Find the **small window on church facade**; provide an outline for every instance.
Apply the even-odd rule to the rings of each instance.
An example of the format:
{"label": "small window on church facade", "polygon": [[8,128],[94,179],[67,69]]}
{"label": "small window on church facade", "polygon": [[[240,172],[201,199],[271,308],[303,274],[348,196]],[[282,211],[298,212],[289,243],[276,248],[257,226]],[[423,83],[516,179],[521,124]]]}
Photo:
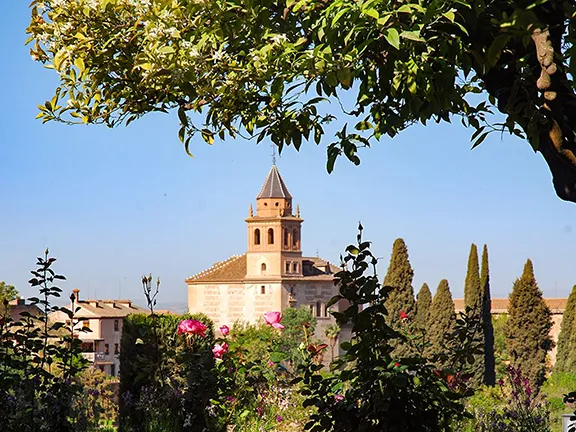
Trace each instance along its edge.
{"label": "small window on church facade", "polygon": [[274,245],[274,230],[271,228],[269,228],[268,231],[268,244],[272,245],[273,243]]}
{"label": "small window on church facade", "polygon": [[292,236],[292,245],[293,247],[297,247],[298,245],[298,233],[297,229],[293,229]]}
{"label": "small window on church facade", "polygon": [[295,262],[293,264],[293,272],[296,273],[298,272],[298,264],[299,263]]}
{"label": "small window on church facade", "polygon": [[285,269],[286,273],[289,273],[290,271],[290,263],[291,262],[287,261],[285,263]]}
{"label": "small window on church facade", "polygon": [[289,245],[288,230],[285,228],[283,231],[283,237],[284,235],[283,243],[285,247],[288,247]]}
{"label": "small window on church facade", "polygon": [[260,245],[261,242],[260,237],[260,231],[259,229],[255,229],[254,234],[254,244],[256,245]]}
{"label": "small window on church facade", "polygon": [[322,305],[320,301],[317,301],[316,303],[315,312],[315,316],[318,317],[322,317]]}
{"label": "small window on church facade", "polygon": [[265,286],[261,286],[260,291],[261,294],[266,294],[266,288]]}
{"label": "small window on church facade", "polygon": [[261,266],[261,272],[264,273],[267,269],[267,267],[265,263],[262,263]]}

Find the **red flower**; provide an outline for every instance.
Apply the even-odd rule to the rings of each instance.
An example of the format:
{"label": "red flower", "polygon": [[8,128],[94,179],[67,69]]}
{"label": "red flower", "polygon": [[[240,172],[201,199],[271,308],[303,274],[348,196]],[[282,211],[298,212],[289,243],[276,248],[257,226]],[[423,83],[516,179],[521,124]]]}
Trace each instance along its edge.
{"label": "red flower", "polygon": [[400,313],[400,317],[403,321],[404,320],[408,319],[408,315],[405,313],[406,312],[402,310]]}
{"label": "red flower", "polygon": [[394,366],[397,367],[401,366],[400,365],[399,361],[398,363],[397,361]]}

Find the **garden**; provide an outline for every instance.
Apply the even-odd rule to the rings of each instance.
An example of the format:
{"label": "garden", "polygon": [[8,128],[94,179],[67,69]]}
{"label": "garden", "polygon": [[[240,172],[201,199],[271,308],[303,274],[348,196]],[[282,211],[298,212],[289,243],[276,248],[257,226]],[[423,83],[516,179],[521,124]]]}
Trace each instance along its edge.
{"label": "garden", "polygon": [[[74,333],[75,311],[52,304],[63,292],[55,283],[65,278],[52,270],[55,259],[46,254],[39,258],[30,283],[39,288],[39,296],[30,300],[45,312],[37,316],[25,312],[19,321],[11,322],[6,306],[0,324],[0,429],[7,431],[305,431],[486,431],[543,432],[560,430],[559,415],[575,408],[576,373],[544,371],[544,375],[510,355],[496,350],[494,385],[486,384],[485,358],[481,315],[472,306],[453,318],[448,332],[422,328],[423,305],[429,303],[431,314],[450,292],[444,280],[431,302],[422,289],[412,310],[402,310],[392,315],[393,301],[402,291],[385,284],[395,278],[394,261],[400,262],[402,254],[394,254],[383,285],[377,275],[377,259],[370,250],[370,243],[363,240],[361,225],[356,244],[347,246],[340,271],[334,276],[340,292],[330,303],[347,302],[347,309],[332,313],[339,326],[352,326],[352,340],[341,342],[336,355],[327,360],[330,345],[314,339],[315,320],[309,309],[297,308],[267,312],[258,324],[232,323],[216,329],[208,316],[159,314],[154,310],[160,286],[151,276],[141,278],[150,311],[146,314],[133,314],[125,318],[120,355],[121,366],[120,383],[87,366]],[[50,322],[46,316],[54,310],[62,310],[69,316],[71,325]],[[495,325],[495,347],[500,346],[503,332],[515,318],[512,312],[505,323]],[[333,340],[338,328],[325,332]],[[443,340],[441,351],[434,341]],[[434,321],[444,321],[441,312]],[[395,250],[403,251],[397,241]]]}

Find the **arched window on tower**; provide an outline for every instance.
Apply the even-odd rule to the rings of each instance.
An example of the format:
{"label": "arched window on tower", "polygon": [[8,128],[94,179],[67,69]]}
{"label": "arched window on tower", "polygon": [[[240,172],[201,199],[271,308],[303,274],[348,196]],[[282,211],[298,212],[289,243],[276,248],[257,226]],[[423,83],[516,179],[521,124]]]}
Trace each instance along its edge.
{"label": "arched window on tower", "polygon": [[316,312],[315,316],[318,317],[322,317],[322,305],[320,301],[317,301],[316,304]]}
{"label": "arched window on tower", "polygon": [[261,266],[261,273],[265,273],[267,269],[267,267],[265,263],[262,263]]}
{"label": "arched window on tower", "polygon": [[288,247],[289,245],[289,238],[288,229],[285,228],[283,231],[283,237],[284,237],[283,241],[284,247]]}
{"label": "arched window on tower", "polygon": [[256,245],[260,245],[261,241],[260,236],[260,231],[259,229],[255,229],[254,232],[254,244]]}
{"label": "arched window on tower", "polygon": [[273,228],[269,228],[268,231],[268,244],[274,244],[274,232]]}
{"label": "arched window on tower", "polygon": [[298,247],[298,230],[295,228],[294,227],[292,234],[292,246],[296,248]]}

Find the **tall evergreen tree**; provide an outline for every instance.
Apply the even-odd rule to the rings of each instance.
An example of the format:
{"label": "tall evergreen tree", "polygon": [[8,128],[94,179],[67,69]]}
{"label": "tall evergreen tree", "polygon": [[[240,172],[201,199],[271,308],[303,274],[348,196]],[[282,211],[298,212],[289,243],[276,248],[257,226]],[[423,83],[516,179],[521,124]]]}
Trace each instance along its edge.
{"label": "tall evergreen tree", "polygon": [[[428,356],[439,355],[446,354],[447,349],[453,344],[451,335],[454,331],[456,318],[454,304],[450,290],[448,281],[443,278],[440,282],[431,305],[428,323],[428,340],[430,345],[427,351]],[[441,360],[436,366],[443,368],[449,366]]]}
{"label": "tall evergreen tree", "polygon": [[[403,239],[397,238],[394,243],[389,266],[383,284],[392,288],[385,303],[388,314],[386,321],[393,329],[400,329],[402,325],[401,315],[403,311],[410,319],[414,319],[414,307],[415,303],[412,282],[414,273],[409,261],[408,251]],[[412,352],[407,343],[398,343],[395,348],[394,355],[399,356],[409,356]]]}
{"label": "tall evergreen tree", "polygon": [[512,364],[516,367],[520,367],[524,376],[526,376],[534,386],[538,387],[544,382],[546,367],[546,356],[553,343],[549,333],[552,326],[550,310],[544,301],[533,272],[533,266],[531,260],[527,260],[522,276],[515,281],[512,292],[509,297],[508,312],[508,319],[504,329],[507,347],[512,359]]}
{"label": "tall evergreen tree", "polygon": [[428,285],[424,283],[421,288],[417,295],[416,308],[414,323],[417,328],[422,330],[427,328],[428,321],[432,300],[432,295]]}
{"label": "tall evergreen tree", "polygon": [[494,335],[494,330],[492,321],[491,310],[490,278],[489,275],[489,261],[487,245],[484,245],[482,255],[481,274],[480,279],[483,296],[482,307],[482,315],[484,339],[484,384],[489,385],[495,385],[496,378],[495,373]]}
{"label": "tall evergreen tree", "polygon": [[576,373],[576,340],[573,336],[576,332],[576,286],[575,284],[568,299],[562,319],[560,332],[557,345],[558,349],[556,358],[555,371],[560,372],[565,372]]}
{"label": "tall evergreen tree", "polygon": [[[483,293],[481,285],[478,258],[477,246],[472,244],[470,250],[468,265],[464,289],[464,294],[465,306],[471,308],[475,315],[483,316]],[[469,366],[468,372],[472,374],[471,383],[477,386],[484,383],[485,367],[485,362],[484,353],[474,354],[474,363]],[[477,339],[480,345],[484,347],[485,341],[482,320],[479,320],[481,327],[477,329]]]}

